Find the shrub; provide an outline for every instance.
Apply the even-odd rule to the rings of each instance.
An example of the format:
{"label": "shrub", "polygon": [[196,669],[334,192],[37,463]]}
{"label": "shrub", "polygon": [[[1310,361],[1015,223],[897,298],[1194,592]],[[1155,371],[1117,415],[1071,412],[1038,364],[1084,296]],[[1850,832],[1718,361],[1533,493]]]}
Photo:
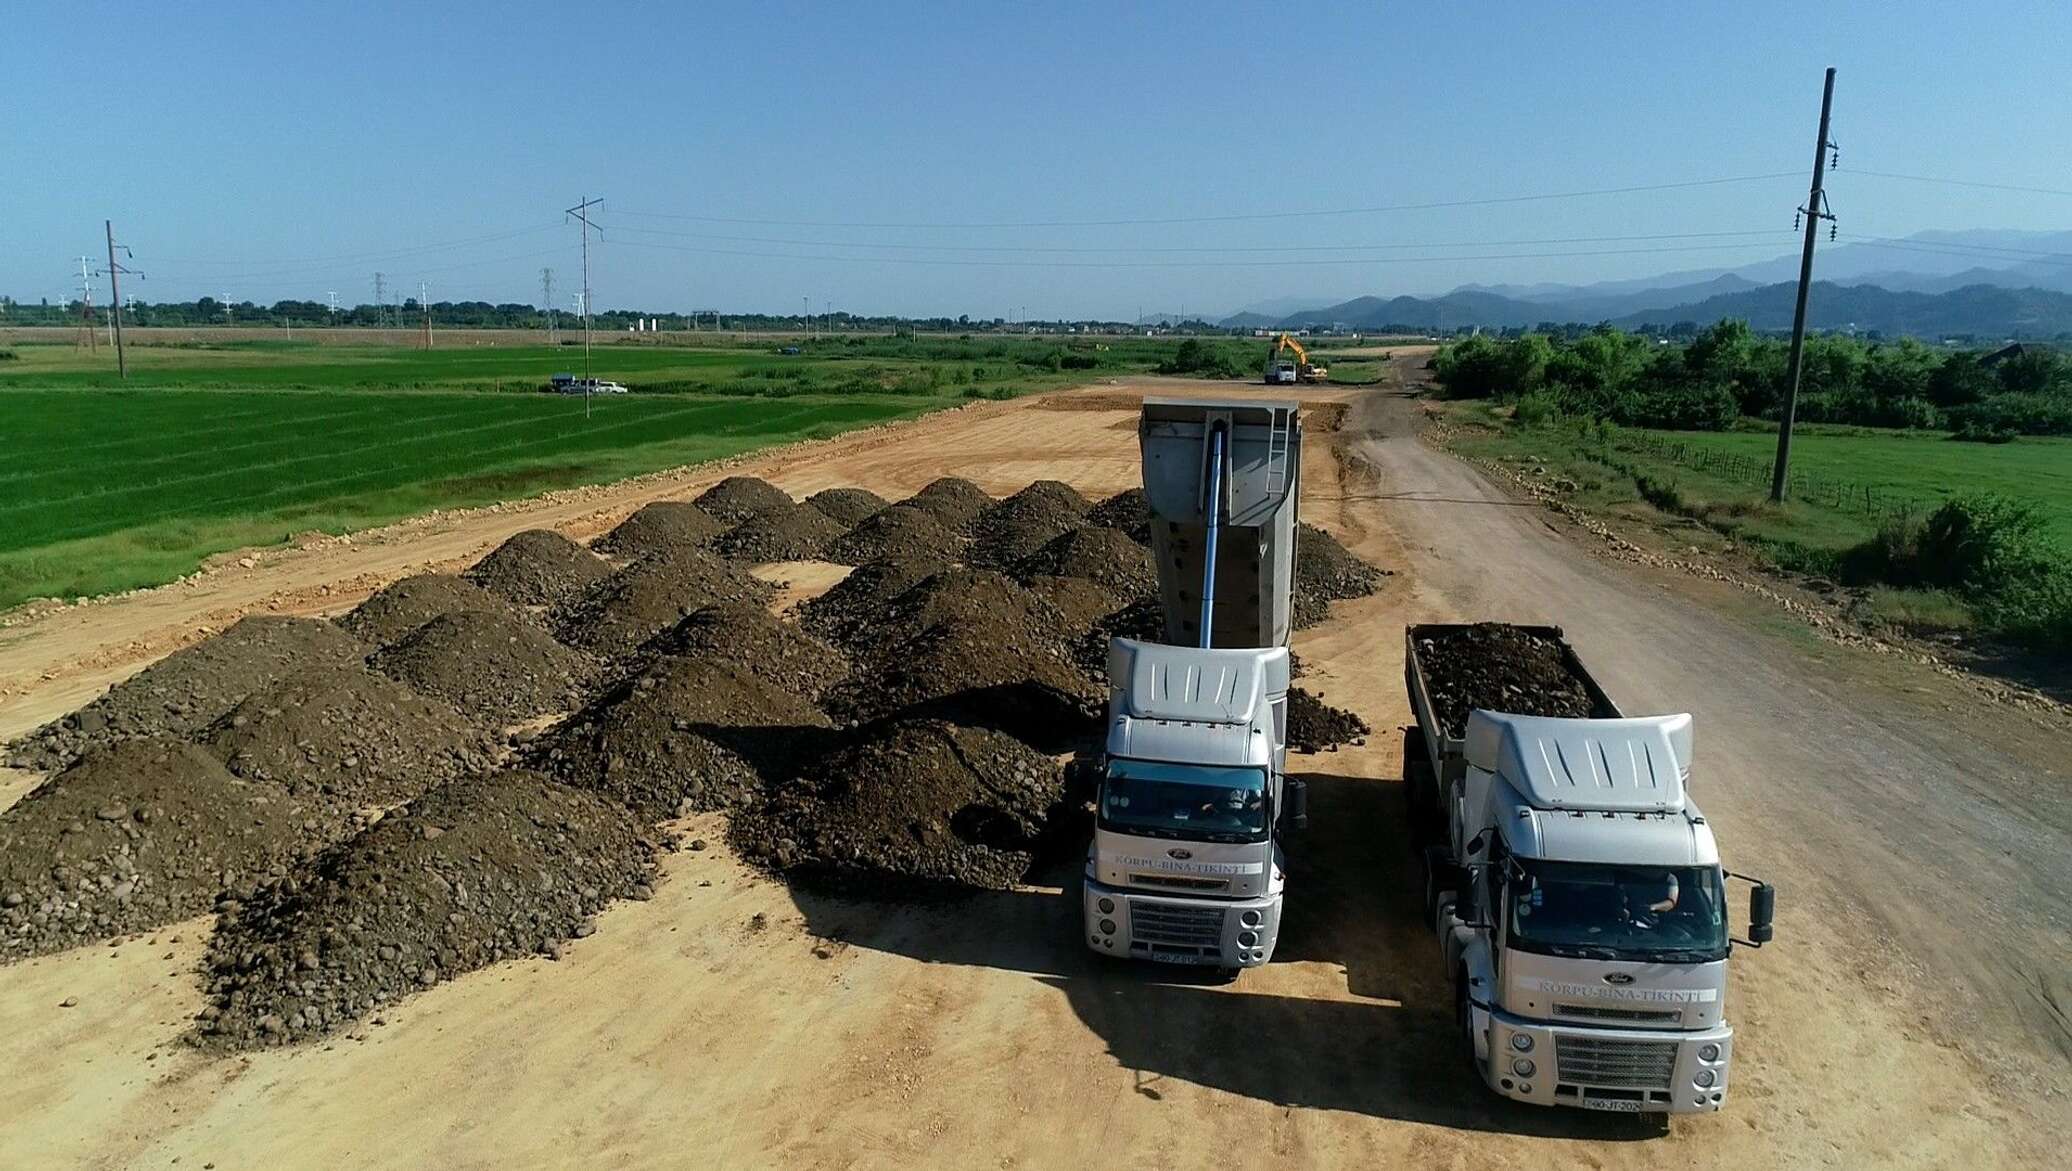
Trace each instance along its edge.
{"label": "shrub", "polygon": [[1516,423],[1526,426],[1543,426],[1560,420],[1563,416],[1560,404],[1553,393],[1542,390],[1525,395],[1520,398],[1515,408],[1513,418]]}

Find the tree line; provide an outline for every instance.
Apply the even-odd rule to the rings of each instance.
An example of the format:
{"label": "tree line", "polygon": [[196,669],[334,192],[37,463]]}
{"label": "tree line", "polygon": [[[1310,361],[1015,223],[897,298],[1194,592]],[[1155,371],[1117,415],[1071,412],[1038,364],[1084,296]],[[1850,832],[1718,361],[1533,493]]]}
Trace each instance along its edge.
{"label": "tree line", "polygon": [[[1504,339],[1478,335],[1444,346],[1431,362],[1437,381],[1448,397],[1516,401],[1522,419],[1569,415],[1640,427],[1721,431],[1743,417],[1776,420],[1787,393],[1788,341],[1756,334],[1744,321],[1729,319],[1692,332],[1686,342],[1601,327],[1562,336],[1534,332]],[[1960,438],[1997,442],[2023,435],[2072,435],[2072,361],[2055,349],[2029,344],[1989,351],[1936,348],[1912,339],[1870,343],[1846,336],[1818,335],[1806,339],[1797,417],[1801,421],[1952,431]]]}

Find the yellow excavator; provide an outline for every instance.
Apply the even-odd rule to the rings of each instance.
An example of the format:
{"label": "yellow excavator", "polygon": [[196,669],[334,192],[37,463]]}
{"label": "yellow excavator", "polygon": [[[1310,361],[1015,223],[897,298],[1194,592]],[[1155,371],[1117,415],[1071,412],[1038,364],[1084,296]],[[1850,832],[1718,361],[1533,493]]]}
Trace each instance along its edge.
{"label": "yellow excavator", "polygon": [[[1324,383],[1328,377],[1328,368],[1310,363],[1306,349],[1289,333],[1283,332],[1274,340],[1265,372],[1264,382],[1269,385],[1290,385],[1298,383]],[[1283,356],[1291,351],[1294,356],[1291,360]]]}

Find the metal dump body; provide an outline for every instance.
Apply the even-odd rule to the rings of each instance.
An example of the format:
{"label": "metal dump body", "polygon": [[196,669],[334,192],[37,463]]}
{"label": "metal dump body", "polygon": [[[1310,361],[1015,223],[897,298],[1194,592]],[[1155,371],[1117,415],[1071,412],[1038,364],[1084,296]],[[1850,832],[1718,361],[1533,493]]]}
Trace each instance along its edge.
{"label": "metal dump body", "polygon": [[[1435,711],[1418,641],[1467,628],[1467,624],[1419,624],[1406,627],[1405,675],[1412,711],[1440,791],[1461,778],[1466,765],[1466,737],[1453,737]],[[1592,699],[1592,719],[1614,719],[1623,717],[1619,708],[1581,662],[1559,626],[1521,625],[1513,628],[1560,644],[1567,671],[1581,683]]]}
{"label": "metal dump body", "polygon": [[[1164,642],[1199,646],[1206,569],[1210,557],[1211,517],[1215,518],[1215,572],[1208,611],[1212,646],[1257,648],[1287,646],[1290,633],[1302,438],[1298,402],[1287,400],[1186,400],[1145,398],[1139,425],[1143,485],[1152,520],[1152,540],[1166,625]],[[1211,474],[1220,435],[1222,474]]]}

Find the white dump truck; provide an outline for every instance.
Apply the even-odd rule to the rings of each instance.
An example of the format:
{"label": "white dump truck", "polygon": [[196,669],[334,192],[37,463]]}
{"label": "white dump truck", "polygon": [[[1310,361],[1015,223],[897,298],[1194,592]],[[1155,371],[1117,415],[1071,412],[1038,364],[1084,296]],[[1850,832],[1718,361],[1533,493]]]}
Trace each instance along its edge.
{"label": "white dump truck", "polygon": [[1499,1095],[1526,1102],[1638,1113],[1718,1111],[1728,1092],[1734,1033],[1724,1014],[1728,959],[1734,945],[1759,946],[1772,937],[1773,890],[1754,882],[1746,939],[1730,940],[1726,880],[1712,829],[1689,793],[1694,723],[1688,714],[1625,718],[1555,627],[1506,627],[1557,649],[1571,695],[1579,685],[1592,711],[1583,718],[1552,718],[1473,709],[1462,726],[1449,726],[1437,709],[1435,683],[1477,675],[1478,663],[1444,661],[1447,654],[1470,655],[1473,640],[1452,637],[1464,627],[1410,626],[1405,669],[1415,726],[1406,730],[1404,771],[1416,823],[1438,839],[1425,846],[1426,906],[1441,942],[1466,1058]]}
{"label": "white dump truck", "polygon": [[1218,967],[1230,972],[1268,962],[1276,944],[1285,872],[1282,835],[1306,824],[1305,786],[1285,777],[1289,640],[1301,444],[1298,403],[1146,399],[1139,427],[1143,474],[1166,627],[1163,643],[1116,639],[1108,649],[1109,703],[1095,830],[1086,863],[1083,903],[1087,945],[1101,955]]}

